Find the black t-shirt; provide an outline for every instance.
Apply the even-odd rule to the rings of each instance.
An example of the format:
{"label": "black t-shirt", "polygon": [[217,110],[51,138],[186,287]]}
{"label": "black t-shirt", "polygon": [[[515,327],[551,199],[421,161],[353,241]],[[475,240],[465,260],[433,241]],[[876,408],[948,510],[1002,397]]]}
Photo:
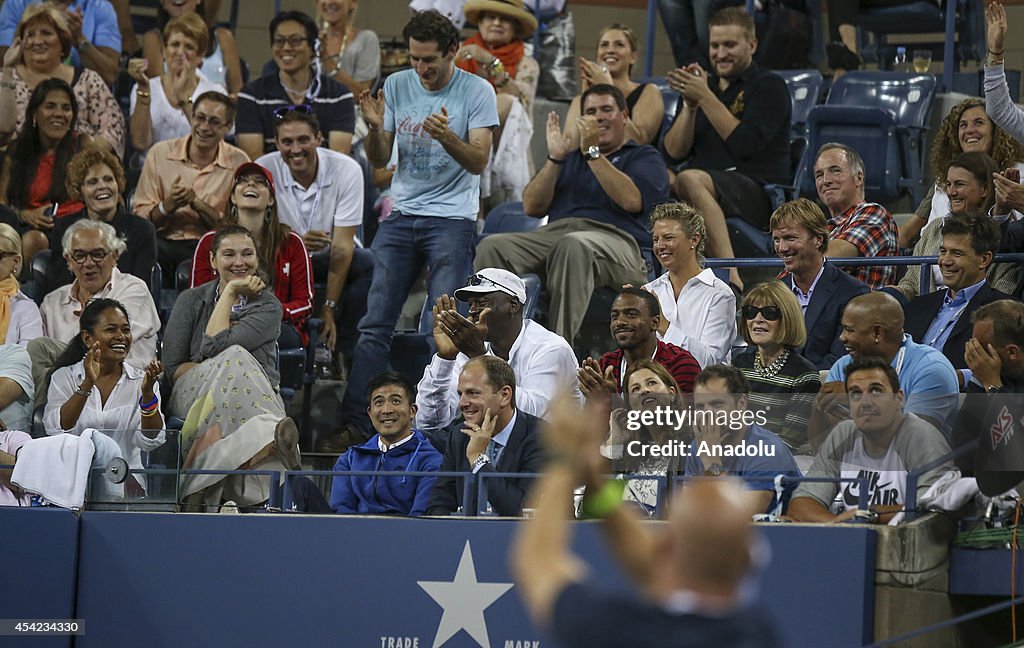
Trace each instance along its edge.
{"label": "black t-shirt", "polygon": [[[264,153],[276,151],[274,110],[282,107],[294,105],[281,83],[277,72],[252,80],[239,93],[237,103],[236,134],[246,134],[261,133],[264,138]],[[319,92],[315,98],[307,98],[306,103],[312,107],[318,119],[324,141],[323,146],[328,146],[329,132],[334,131],[353,133],[355,121],[353,93],[344,85],[325,75],[321,75]]]}
{"label": "black t-shirt", "polygon": [[[719,89],[719,77],[712,75],[707,81],[714,94],[741,122],[727,140],[722,140],[703,111],[698,111],[695,124],[694,139],[688,166],[695,169],[726,170],[734,168],[745,175],[764,182],[790,183],[790,133],[792,109],[790,95],[784,79],[773,72],[759,69],[754,63],[723,91]],[[683,113],[682,96],[677,105],[676,120]]]}
{"label": "black t-shirt", "polygon": [[694,614],[674,614],[650,604],[625,595],[599,591],[593,585],[574,583],[565,588],[557,598],[554,611],[552,633],[558,645],[564,648],[578,647],[583,648],[647,648],[763,648],[774,648],[781,645],[774,627],[756,610],[745,610],[726,617],[707,617]]}

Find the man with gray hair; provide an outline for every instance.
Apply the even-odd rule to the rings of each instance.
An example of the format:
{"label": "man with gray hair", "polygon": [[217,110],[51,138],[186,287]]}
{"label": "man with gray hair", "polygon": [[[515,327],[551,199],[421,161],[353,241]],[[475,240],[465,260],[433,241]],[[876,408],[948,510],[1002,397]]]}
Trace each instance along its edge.
{"label": "man with gray hair", "polygon": [[160,320],[148,284],[135,276],[122,273],[116,267],[118,258],[125,249],[125,243],[108,223],[86,219],[76,222],[67,229],[62,240],[65,260],[75,279],[71,284],[60,287],[46,295],[40,308],[44,337],[31,341],[28,350],[33,362],[33,376],[36,388],[36,406],[44,402],[47,386],[46,375],[56,358],[71,339],[80,333],[79,319],[84,306],[91,300],[97,298],[110,298],[119,301],[130,315],[132,342],[126,361],[138,368],[145,368],[157,356],[157,333],[160,327]]}
{"label": "man with gray hair", "polygon": [[[832,258],[893,256],[898,254],[898,235],[895,221],[885,206],[865,200],[864,182],[865,174],[863,160],[854,149],[844,144],[825,143],[818,151],[814,166],[814,179],[819,198],[829,211],[829,241],[826,256]],[[875,290],[895,283],[896,276],[894,267],[873,265],[846,269],[849,273]]]}

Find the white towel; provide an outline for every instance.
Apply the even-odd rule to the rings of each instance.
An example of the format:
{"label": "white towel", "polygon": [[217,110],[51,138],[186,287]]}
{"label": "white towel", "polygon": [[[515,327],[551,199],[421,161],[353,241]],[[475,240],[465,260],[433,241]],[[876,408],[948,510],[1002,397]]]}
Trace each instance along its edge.
{"label": "white towel", "polygon": [[121,455],[112,439],[93,429],[87,429],[79,436],[71,434],[61,434],[28,441],[20,450],[11,479],[12,483],[27,492],[41,496],[49,503],[74,510],[80,509],[84,503],[90,468],[94,466],[94,456],[101,462],[95,467],[105,467],[111,458]]}

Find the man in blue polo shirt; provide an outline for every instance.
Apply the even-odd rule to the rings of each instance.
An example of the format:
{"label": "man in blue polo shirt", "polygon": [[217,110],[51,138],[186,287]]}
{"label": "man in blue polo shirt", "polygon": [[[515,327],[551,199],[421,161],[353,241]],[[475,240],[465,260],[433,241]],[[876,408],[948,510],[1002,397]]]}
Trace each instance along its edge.
{"label": "man in blue polo shirt", "polygon": [[646,271],[639,250],[652,245],[647,218],[653,206],[668,199],[668,180],[663,160],[655,148],[628,140],[625,129],[628,113],[623,93],[612,85],[600,84],[588,88],[581,97],[581,115],[576,118],[581,140],[576,144],[563,136],[557,115],[552,111],[547,122],[548,160],[523,191],[523,208],[527,215],[539,218],[548,216],[549,224],[531,232],[487,236],[478,246],[475,268],[495,267],[507,269],[519,275],[534,273],[546,276],[545,285],[550,294],[549,328],[572,342],[582,323],[594,288],[604,285],[619,289],[624,284],[646,284]]}
{"label": "man in blue polo shirt", "polygon": [[[738,369],[725,365],[712,365],[698,374],[694,384],[694,416],[700,417],[695,425],[693,445],[685,463],[685,476],[690,477],[710,477],[733,476],[743,480],[749,492],[749,509],[751,514],[770,513],[780,504],[775,485],[776,475],[798,478],[801,474],[790,451],[780,437],[755,422],[758,413],[747,409],[748,403],[749,383]],[[787,504],[797,483],[791,482],[783,487],[780,514]]]}
{"label": "man in blue polo shirt", "polygon": [[952,421],[960,398],[956,370],[941,352],[929,346],[916,343],[910,335],[904,333],[904,312],[895,298],[884,292],[873,292],[851,299],[842,315],[842,331],[840,338],[848,352],[833,364],[815,402],[808,436],[815,451],[833,426],[849,417],[849,408],[844,405],[846,391],[844,383],[846,367],[855,361],[867,356],[880,357],[894,368],[898,376],[900,388],[906,398],[903,411],[915,414],[941,431],[949,440],[952,430]]}

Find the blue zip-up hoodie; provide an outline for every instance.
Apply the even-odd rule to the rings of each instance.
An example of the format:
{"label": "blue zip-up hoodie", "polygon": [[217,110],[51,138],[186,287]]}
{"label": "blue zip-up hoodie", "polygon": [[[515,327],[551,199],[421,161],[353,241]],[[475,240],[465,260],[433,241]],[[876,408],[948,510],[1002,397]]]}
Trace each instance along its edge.
{"label": "blue zip-up hoodie", "polygon": [[[345,514],[389,514],[413,516],[421,516],[426,512],[436,477],[430,476],[350,476],[338,475],[333,478],[330,501],[333,512]],[[381,452],[378,445],[379,435],[375,435],[363,445],[352,447],[339,458],[334,467],[334,471],[439,471],[443,457],[419,430],[414,430],[412,439],[385,453]]]}

